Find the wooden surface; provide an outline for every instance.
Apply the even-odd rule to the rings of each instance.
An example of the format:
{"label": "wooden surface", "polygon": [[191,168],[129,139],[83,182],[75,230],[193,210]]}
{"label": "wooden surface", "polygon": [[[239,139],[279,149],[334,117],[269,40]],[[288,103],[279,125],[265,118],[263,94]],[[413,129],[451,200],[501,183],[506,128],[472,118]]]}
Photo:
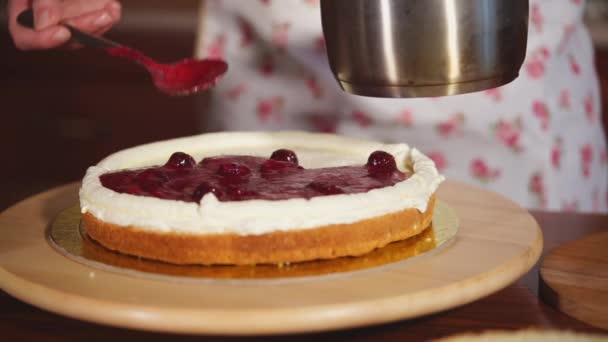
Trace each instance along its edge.
{"label": "wooden surface", "polygon": [[560,246],[547,255],[541,264],[540,273],[541,280],[540,287],[540,296],[549,304],[575,318],[601,328],[608,329],[608,231],[596,233]]}
{"label": "wooden surface", "polygon": [[44,239],[44,231],[50,220],[60,210],[75,203],[77,194],[77,184],[51,190],[20,203],[0,215],[0,283],[8,293],[43,308],[71,317],[118,326],[142,329],[178,332],[252,334],[286,332],[303,332],[370,325],[424,315],[462,305],[491,294],[513,282],[536,262],[542,247],[542,238],[535,222],[527,211],[497,195],[458,183],[445,182],[440,189],[437,197],[456,210],[461,224],[456,240],[417,258],[364,271],[293,280],[227,281],[163,281],[101,271],[71,261],[54,251]]}
{"label": "wooden surface", "polygon": [[521,329],[531,327],[550,329],[569,329],[577,331],[602,332],[552,309],[544,304],[523,285],[516,284],[473,303],[448,311],[411,320],[405,320],[390,324],[313,334],[303,334],[290,336],[258,337],[231,337],[179,335],[145,332],[105,326],[76,320],[53,314],[26,304],[0,291],[0,330],[4,339],[8,341],[72,341],[91,340],[92,336],[97,341],[247,341],[327,341],[421,341],[470,331],[477,332],[489,329]]}
{"label": "wooden surface", "polygon": [[[538,277],[537,265],[531,271],[514,284],[494,294],[458,308],[412,320],[401,321],[389,324],[317,334],[305,334],[288,337],[297,341],[333,341],[338,340],[361,341],[393,340],[398,341],[421,341],[469,331],[477,332],[489,329],[522,329],[530,327],[549,329],[568,329],[578,331],[601,332],[601,330],[576,320],[554,309],[540,301],[535,294]],[[224,337],[204,336],[187,336],[145,332],[109,327],[68,318],[42,310],[24,303],[0,291],[0,331],[6,340],[46,340],[59,341],[90,340],[92,336],[99,340],[161,341],[205,341],[228,340]],[[598,231],[608,231],[608,215],[598,215],[563,213],[554,213],[537,211],[532,213],[539,223],[543,232],[545,253],[564,243]],[[266,337],[252,338],[233,338],[227,339],[235,341],[248,340],[283,340],[284,336],[270,338]]]}

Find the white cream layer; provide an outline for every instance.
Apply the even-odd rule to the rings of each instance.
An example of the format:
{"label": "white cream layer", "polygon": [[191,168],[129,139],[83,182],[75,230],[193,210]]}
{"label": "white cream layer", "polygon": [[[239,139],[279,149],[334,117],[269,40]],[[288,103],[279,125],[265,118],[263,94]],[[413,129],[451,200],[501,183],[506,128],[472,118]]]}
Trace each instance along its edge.
{"label": "white cream layer", "polygon": [[[246,235],[311,228],[333,224],[346,224],[411,208],[425,210],[430,197],[445,178],[437,173],[434,162],[420,152],[403,144],[384,144],[334,135],[298,132],[232,132],[206,134],[142,145],[112,154],[87,170],[80,191],[80,202],[82,213],[89,212],[100,220],[123,226],[136,226],[150,231],[200,234],[221,233],[233,233]],[[280,148],[287,148],[295,151],[303,167],[312,168],[346,165],[364,165],[370,153],[376,150],[383,150],[395,156],[399,170],[406,170],[406,164],[413,168],[414,174],[406,180],[389,187],[377,189],[364,193],[323,196],[306,199],[292,199],[276,201],[264,200],[252,200],[229,202],[221,202],[211,193],[204,196],[199,203],[191,203],[118,193],[101,185],[99,177],[104,172],[163,164],[173,152],[180,151],[193,155],[197,161],[204,157],[226,154],[269,156],[271,152]]]}

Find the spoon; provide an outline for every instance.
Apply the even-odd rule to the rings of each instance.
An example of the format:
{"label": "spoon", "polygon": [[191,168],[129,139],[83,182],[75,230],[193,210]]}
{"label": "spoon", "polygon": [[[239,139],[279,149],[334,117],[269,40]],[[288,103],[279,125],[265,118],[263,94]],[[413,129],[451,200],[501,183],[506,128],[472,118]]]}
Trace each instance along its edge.
{"label": "spoon", "polygon": [[[188,95],[212,87],[223,75],[227,71],[228,65],[223,60],[207,59],[200,60],[192,59],[186,59],[170,64],[163,64],[152,59],[139,51],[110,40],[83,32],[66,23],[61,24],[71,31],[73,40],[87,46],[104,49],[109,55],[124,58],[142,65],[150,74],[155,85],[160,91],[170,95]],[[17,23],[29,28],[34,28],[34,18],[32,9],[28,9],[17,16]]]}

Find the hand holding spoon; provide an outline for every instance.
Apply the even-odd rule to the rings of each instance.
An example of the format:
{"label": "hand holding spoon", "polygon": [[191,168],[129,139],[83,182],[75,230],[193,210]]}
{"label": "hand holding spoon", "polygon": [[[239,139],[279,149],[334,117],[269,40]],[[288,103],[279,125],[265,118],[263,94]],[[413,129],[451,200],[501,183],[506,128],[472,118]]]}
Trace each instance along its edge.
{"label": "hand holding spoon", "polygon": [[[185,59],[172,64],[166,64],[160,63],[146,56],[141,52],[104,38],[92,35],[79,30],[68,24],[62,24],[70,30],[73,40],[87,46],[104,49],[110,56],[121,57],[136,62],[144,67],[149,72],[156,87],[161,91],[170,95],[188,95],[212,87],[223,75],[227,71],[228,65],[223,60],[205,59],[201,60]],[[17,18],[18,23],[29,28],[34,28],[34,18],[32,9],[28,9],[20,14]]]}

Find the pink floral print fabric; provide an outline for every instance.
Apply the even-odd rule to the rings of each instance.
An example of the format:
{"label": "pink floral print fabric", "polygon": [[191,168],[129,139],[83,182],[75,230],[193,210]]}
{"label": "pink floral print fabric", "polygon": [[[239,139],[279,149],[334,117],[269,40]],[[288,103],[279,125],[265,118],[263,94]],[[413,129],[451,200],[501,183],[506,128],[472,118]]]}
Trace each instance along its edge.
{"label": "pink floral print fabric", "polygon": [[206,128],[210,130],[264,130],[297,129],[336,133],[391,142],[405,142],[428,154],[448,178],[480,186],[499,193],[528,208],[555,210],[608,212],[608,160],[605,137],[601,123],[600,93],[594,66],[592,43],[582,21],[584,0],[531,0],[528,53],[518,79],[508,85],[483,92],[439,98],[383,99],[354,96],[340,91],[328,66],[321,25],[318,0],[207,0],[198,48],[198,56],[226,58],[230,66],[228,74],[215,88]]}

